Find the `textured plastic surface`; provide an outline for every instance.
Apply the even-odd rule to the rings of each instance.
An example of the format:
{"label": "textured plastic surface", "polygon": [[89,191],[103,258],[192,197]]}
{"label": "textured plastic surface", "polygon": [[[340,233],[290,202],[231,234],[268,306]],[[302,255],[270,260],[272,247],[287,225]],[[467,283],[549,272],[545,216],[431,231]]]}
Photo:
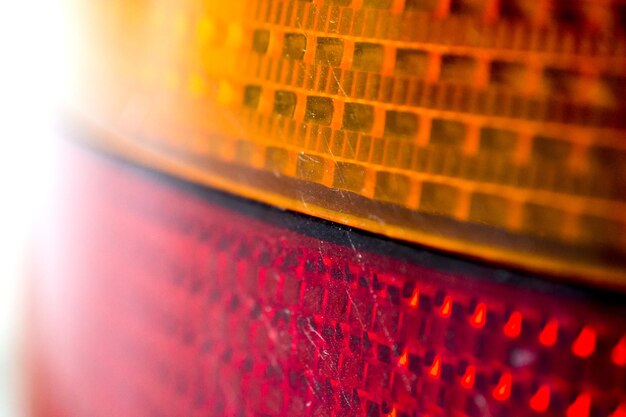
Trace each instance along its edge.
{"label": "textured plastic surface", "polygon": [[111,133],[102,145],[177,175],[275,205],[452,252],[624,287],[626,250],[626,158],[624,104],[626,72],[626,7],[621,1],[493,0],[150,0],[99,0],[83,5],[80,80],[74,113]]}
{"label": "textured plastic surface", "polygon": [[515,417],[520,416],[623,417],[626,405],[626,310],[621,296],[560,286],[399,245],[169,179],[78,149],[70,150],[60,201],[50,222],[50,235],[40,260],[41,271],[34,285],[33,343],[35,392],[34,413],[37,417],[278,416],[420,416]]}

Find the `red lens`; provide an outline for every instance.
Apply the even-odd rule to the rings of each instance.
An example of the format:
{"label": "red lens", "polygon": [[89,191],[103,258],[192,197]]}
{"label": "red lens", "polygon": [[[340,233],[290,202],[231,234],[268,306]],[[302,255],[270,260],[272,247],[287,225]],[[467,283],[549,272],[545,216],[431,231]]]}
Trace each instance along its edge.
{"label": "red lens", "polygon": [[33,316],[35,415],[42,416],[438,416],[498,416],[566,415],[570,417],[623,417],[626,409],[626,309],[623,295],[546,283],[540,279],[440,255],[197,187],[80,149],[70,149],[63,196],[41,257],[45,272],[38,275],[34,289],[35,310]]}

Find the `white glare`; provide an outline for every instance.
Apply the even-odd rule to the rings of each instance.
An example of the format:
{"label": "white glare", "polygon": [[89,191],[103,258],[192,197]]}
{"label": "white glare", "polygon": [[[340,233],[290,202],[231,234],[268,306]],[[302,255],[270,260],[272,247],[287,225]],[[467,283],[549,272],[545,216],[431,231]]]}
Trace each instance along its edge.
{"label": "white glare", "polygon": [[22,365],[19,353],[23,310],[25,275],[28,270],[27,256],[33,244],[33,231],[36,219],[45,211],[51,182],[53,158],[56,140],[55,119],[66,81],[68,57],[67,51],[69,26],[60,0],[0,0],[0,133],[2,140],[0,155],[0,385],[0,417],[19,416],[23,411],[19,377]]}

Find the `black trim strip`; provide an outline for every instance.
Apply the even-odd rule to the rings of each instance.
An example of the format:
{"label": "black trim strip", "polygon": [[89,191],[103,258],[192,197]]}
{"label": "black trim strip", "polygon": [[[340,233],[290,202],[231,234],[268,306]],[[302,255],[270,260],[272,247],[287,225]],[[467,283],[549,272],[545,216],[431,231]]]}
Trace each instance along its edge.
{"label": "black trim strip", "polygon": [[294,212],[277,208],[184,180],[138,164],[125,157],[107,152],[88,142],[76,143],[72,141],[70,145],[82,149],[133,173],[186,191],[212,204],[216,204],[242,214],[313,238],[379,255],[391,257],[448,273],[457,274],[480,280],[486,280],[533,290],[546,294],[551,294],[600,303],[605,307],[623,308],[626,303],[626,294],[616,291],[590,286],[580,282],[566,283],[551,281],[545,277],[501,267],[490,265],[484,262],[465,259],[429,249],[410,243],[391,239],[329,221]]}

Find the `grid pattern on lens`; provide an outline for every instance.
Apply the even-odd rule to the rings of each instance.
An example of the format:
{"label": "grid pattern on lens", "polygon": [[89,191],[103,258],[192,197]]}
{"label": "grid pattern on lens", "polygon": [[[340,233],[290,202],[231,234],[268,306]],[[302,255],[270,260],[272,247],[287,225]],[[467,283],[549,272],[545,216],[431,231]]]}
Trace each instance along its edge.
{"label": "grid pattern on lens", "polygon": [[[211,203],[177,184],[162,182],[91,155],[78,154],[81,175],[72,180],[64,219],[57,223],[66,233],[54,235],[52,248],[66,255],[55,258],[54,292],[37,285],[38,321],[46,330],[34,346],[49,379],[40,379],[41,389],[68,415],[111,416],[323,416],[412,417],[416,416],[509,417],[524,416],[621,417],[626,405],[626,328],[623,305],[587,294],[587,298],[531,288],[531,277],[522,286],[504,278],[502,270],[498,280],[481,278],[494,272],[472,264],[452,271],[431,265],[434,259],[421,253],[424,265],[363,250],[362,243],[337,244],[304,235],[258,218],[256,214],[273,215],[267,208],[249,207],[250,202],[230,199],[230,208]],[[232,208],[243,206],[256,215],[243,215]],[[46,409],[36,415],[58,415]]]}
{"label": "grid pattern on lens", "polygon": [[[94,57],[95,68],[108,68],[107,82],[94,78],[91,85],[115,86],[105,95],[87,101],[91,117],[120,134],[180,162],[204,158],[209,172],[212,158],[344,191],[390,205],[386,212],[391,217],[395,207],[444,217],[463,223],[480,224],[518,236],[578,247],[580,251],[599,253],[595,266],[582,274],[607,267],[603,252],[626,252],[626,153],[623,97],[626,91],[625,5],[618,1],[582,2],[519,0],[379,0],[330,1],[276,0],[215,2],[189,1],[176,3],[161,1],[146,9],[123,6],[106,11],[105,18],[131,29],[112,34],[106,44],[118,66]],[[497,247],[479,249],[469,234],[459,242],[438,237],[414,224],[397,231],[373,226],[349,208],[344,212],[311,208],[304,193],[301,201],[276,201],[260,188],[253,198],[339,221],[354,215],[351,224],[444,249],[536,267],[531,258],[552,256],[535,252],[531,245],[517,253],[499,253]],[[552,272],[567,270],[567,259],[552,259]]]}

